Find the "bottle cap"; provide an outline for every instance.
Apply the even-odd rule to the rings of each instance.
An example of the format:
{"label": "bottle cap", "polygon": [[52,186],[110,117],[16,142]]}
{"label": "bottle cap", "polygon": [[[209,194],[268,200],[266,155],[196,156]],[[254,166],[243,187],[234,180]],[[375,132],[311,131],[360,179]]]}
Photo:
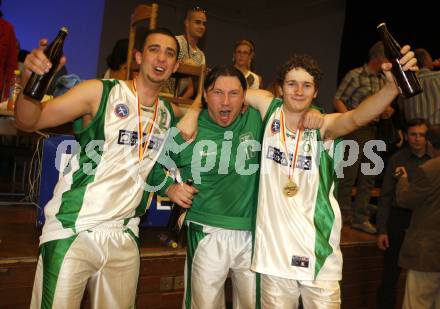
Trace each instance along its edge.
{"label": "bottle cap", "polygon": [[67,34],[68,34],[68,30],[67,27],[64,26],[59,30],[65,32]]}

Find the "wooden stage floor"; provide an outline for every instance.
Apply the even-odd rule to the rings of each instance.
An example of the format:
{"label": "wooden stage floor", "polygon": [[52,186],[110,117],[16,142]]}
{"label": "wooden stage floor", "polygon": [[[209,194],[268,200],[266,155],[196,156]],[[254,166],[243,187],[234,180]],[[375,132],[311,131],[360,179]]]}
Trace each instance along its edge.
{"label": "wooden stage floor", "polygon": [[[36,258],[38,253],[38,238],[41,232],[34,224],[35,221],[34,206],[30,205],[18,205],[0,206],[0,260],[17,257],[30,258]],[[341,242],[341,246],[371,245],[375,245],[375,236],[344,226],[342,230]],[[157,233],[157,231],[156,230],[141,230],[141,251],[149,252],[155,248],[159,248],[163,249],[159,242],[154,235],[147,235],[148,232]]]}
{"label": "wooden stage floor", "polygon": [[[29,304],[38,252],[38,238],[41,231],[34,226],[35,218],[33,206],[11,205],[9,206],[0,206],[0,308],[28,308]],[[181,248],[173,249],[162,246],[155,235],[159,231],[151,230],[141,230],[141,272],[139,282],[137,308],[179,308],[183,292],[183,269],[185,257],[185,250]],[[383,263],[383,253],[377,249],[374,235],[370,235],[344,226],[342,233],[341,248],[344,258],[343,279],[341,283],[342,301],[342,308],[375,308],[376,292],[379,284]],[[402,296],[403,282],[400,282],[399,293],[399,304]],[[83,308],[88,308],[86,303]]]}

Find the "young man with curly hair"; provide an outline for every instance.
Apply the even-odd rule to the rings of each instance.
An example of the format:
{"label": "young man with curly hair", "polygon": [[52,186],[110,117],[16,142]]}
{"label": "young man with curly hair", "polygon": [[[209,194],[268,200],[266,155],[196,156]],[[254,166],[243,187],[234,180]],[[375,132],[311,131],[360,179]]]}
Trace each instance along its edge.
{"label": "young man with curly hair", "polygon": [[[307,56],[294,56],[283,67],[279,75],[279,85],[282,98],[275,98],[269,91],[248,89],[245,95],[245,102],[258,110],[263,118],[263,141],[261,149],[260,180],[259,184],[257,217],[255,226],[254,251],[251,269],[261,274],[261,304],[263,308],[297,308],[300,294],[305,308],[340,308],[340,291],[338,282],[342,276],[342,255],[339,247],[341,224],[341,215],[334,191],[335,187],[335,168],[334,151],[336,144],[335,139],[346,134],[367,123],[382,113],[398,94],[398,89],[391,73],[391,63],[386,63],[382,66],[387,80],[384,87],[377,93],[363,101],[358,108],[347,112],[324,115],[321,125],[312,125],[321,129],[303,129],[310,126],[304,118],[318,92],[318,84],[322,74],[315,61]],[[401,51],[403,57],[399,60],[404,70],[417,70],[414,53],[409,50],[409,46],[404,46]],[[194,133],[187,125],[185,135],[190,136]]]}
{"label": "young man with curly hair", "polygon": [[[264,128],[260,170],[259,194],[256,224],[253,262],[251,269],[262,274],[262,295],[261,299],[263,308],[297,308],[300,294],[305,308],[340,308],[340,293],[339,282],[342,271],[342,255],[339,247],[341,224],[341,215],[335,195],[335,167],[337,163],[335,157],[336,139],[364,125],[382,113],[399,93],[390,70],[392,64],[386,63],[382,67],[386,76],[386,83],[380,91],[363,101],[357,108],[345,113],[337,113],[324,115],[321,129],[304,129],[300,123],[301,117],[308,109],[317,95],[321,73],[315,61],[307,56],[294,56],[282,68],[278,80],[282,98],[273,98],[271,93],[261,90],[247,90],[246,102],[257,108],[264,117]],[[405,70],[416,70],[414,54],[406,45],[401,51],[403,56],[400,61]]]}

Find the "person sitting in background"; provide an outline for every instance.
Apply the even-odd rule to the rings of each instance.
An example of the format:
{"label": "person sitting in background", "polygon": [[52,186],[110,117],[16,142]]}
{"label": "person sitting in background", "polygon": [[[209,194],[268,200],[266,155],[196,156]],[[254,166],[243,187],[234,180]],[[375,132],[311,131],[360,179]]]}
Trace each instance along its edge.
{"label": "person sitting in background", "polygon": [[117,41],[114,46],[111,54],[107,56],[107,64],[108,68],[105,73],[104,78],[109,79],[114,79],[125,80],[127,77],[127,68],[126,61],[127,63],[128,43],[128,39],[124,38]]}
{"label": "person sitting in background", "polygon": [[[184,22],[184,34],[177,36],[176,37],[180,47],[179,60],[182,63],[194,65],[201,65],[206,64],[206,60],[204,52],[199,48],[198,43],[204,36],[206,31],[207,11],[197,6],[186,11]],[[194,96],[194,81],[190,78],[181,78],[176,85],[176,79],[171,78],[166,84],[161,91],[162,93],[171,94],[175,93],[177,86],[177,95],[183,98],[190,98]]]}
{"label": "person sitting in background", "polygon": [[255,46],[250,40],[244,39],[236,42],[234,46],[233,65],[242,72],[246,80],[249,89],[257,89],[261,88],[262,84],[262,77],[251,71],[252,63],[255,58]]}
{"label": "person sitting in background", "polygon": [[408,123],[405,135],[407,145],[391,157],[387,166],[383,181],[378,207],[377,222],[378,235],[377,238],[377,245],[379,249],[384,250],[384,265],[382,273],[382,280],[377,295],[377,308],[380,309],[394,308],[396,299],[396,287],[400,272],[400,268],[398,265],[399,252],[405,235],[405,232],[409,225],[412,211],[398,207],[395,196],[398,176],[395,171],[401,166],[405,167],[411,180],[414,173],[414,169],[431,158],[426,151],[426,133],[428,129],[428,125],[426,121],[422,119],[415,119]]}
{"label": "person sitting in background", "polygon": [[440,71],[433,71],[434,66],[432,58],[427,50],[420,48],[415,50],[415,54],[417,59],[420,70],[417,74],[417,76],[423,88],[423,92],[411,98],[407,98],[399,97],[399,103],[404,111],[405,118],[408,122],[412,119],[419,118],[427,119],[430,125],[435,125],[440,124]]}
{"label": "person sitting in background", "polygon": [[408,269],[403,307],[405,309],[428,309],[440,307],[440,192],[440,125],[430,127],[426,136],[429,142],[428,147],[434,157],[416,168],[410,180],[405,168],[401,168],[402,175],[397,184],[397,206],[412,210],[412,216],[409,228],[407,229],[404,241],[400,251],[399,264],[403,268]]}
{"label": "person sitting in background", "polygon": [[[374,175],[366,175],[360,171],[361,162],[368,161],[362,150],[365,144],[369,141],[376,139],[376,125],[374,121],[371,122],[344,137],[344,140],[353,140],[358,143],[361,155],[353,165],[349,166],[344,169],[344,177],[339,180],[339,187],[337,199],[341,208],[344,223],[352,223],[352,227],[368,233],[375,234],[377,229],[369,222],[369,216],[368,205],[371,195],[371,191],[374,185]],[[383,86],[385,82],[385,78],[382,72],[381,65],[385,60],[383,44],[377,41],[369,50],[369,61],[361,67],[349,71],[343,79],[336,92],[333,104],[337,112],[344,113],[357,107],[361,101],[379,91]],[[352,211],[352,188],[357,180],[357,192],[355,198],[354,205]],[[391,107],[388,106],[385,113],[391,114]]]}

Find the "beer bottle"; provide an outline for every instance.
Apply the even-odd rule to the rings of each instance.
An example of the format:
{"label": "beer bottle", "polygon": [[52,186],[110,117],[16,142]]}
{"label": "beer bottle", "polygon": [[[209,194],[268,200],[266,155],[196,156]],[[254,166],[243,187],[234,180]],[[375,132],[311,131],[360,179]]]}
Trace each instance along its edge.
{"label": "beer bottle", "polygon": [[[185,235],[180,231],[184,228],[181,224],[184,222],[180,222],[184,217],[186,215],[187,209],[183,208],[178,205],[174,203],[173,207],[172,207],[168,223],[168,232],[170,236],[170,239],[174,239],[177,243],[182,243],[182,237]],[[192,179],[188,179],[185,183],[191,186],[193,185],[193,181]]]}
{"label": "beer bottle", "polygon": [[409,70],[405,71],[402,68],[399,61],[402,55],[400,52],[401,48],[397,41],[393,37],[389,32],[387,28],[385,23],[382,23],[377,26],[382,41],[384,45],[384,50],[386,58],[392,63],[392,72],[395,80],[398,86],[400,93],[406,98],[412,97],[422,92],[422,88],[416,76],[415,72]]}
{"label": "beer bottle", "polygon": [[57,36],[47,47],[44,52],[49,61],[53,64],[52,65],[48,72],[42,75],[39,75],[33,72],[24,89],[23,93],[27,96],[31,97],[36,100],[41,101],[46,93],[54,77],[61,58],[63,54],[63,47],[64,41],[68,32],[67,28],[62,27],[59,32]]}

